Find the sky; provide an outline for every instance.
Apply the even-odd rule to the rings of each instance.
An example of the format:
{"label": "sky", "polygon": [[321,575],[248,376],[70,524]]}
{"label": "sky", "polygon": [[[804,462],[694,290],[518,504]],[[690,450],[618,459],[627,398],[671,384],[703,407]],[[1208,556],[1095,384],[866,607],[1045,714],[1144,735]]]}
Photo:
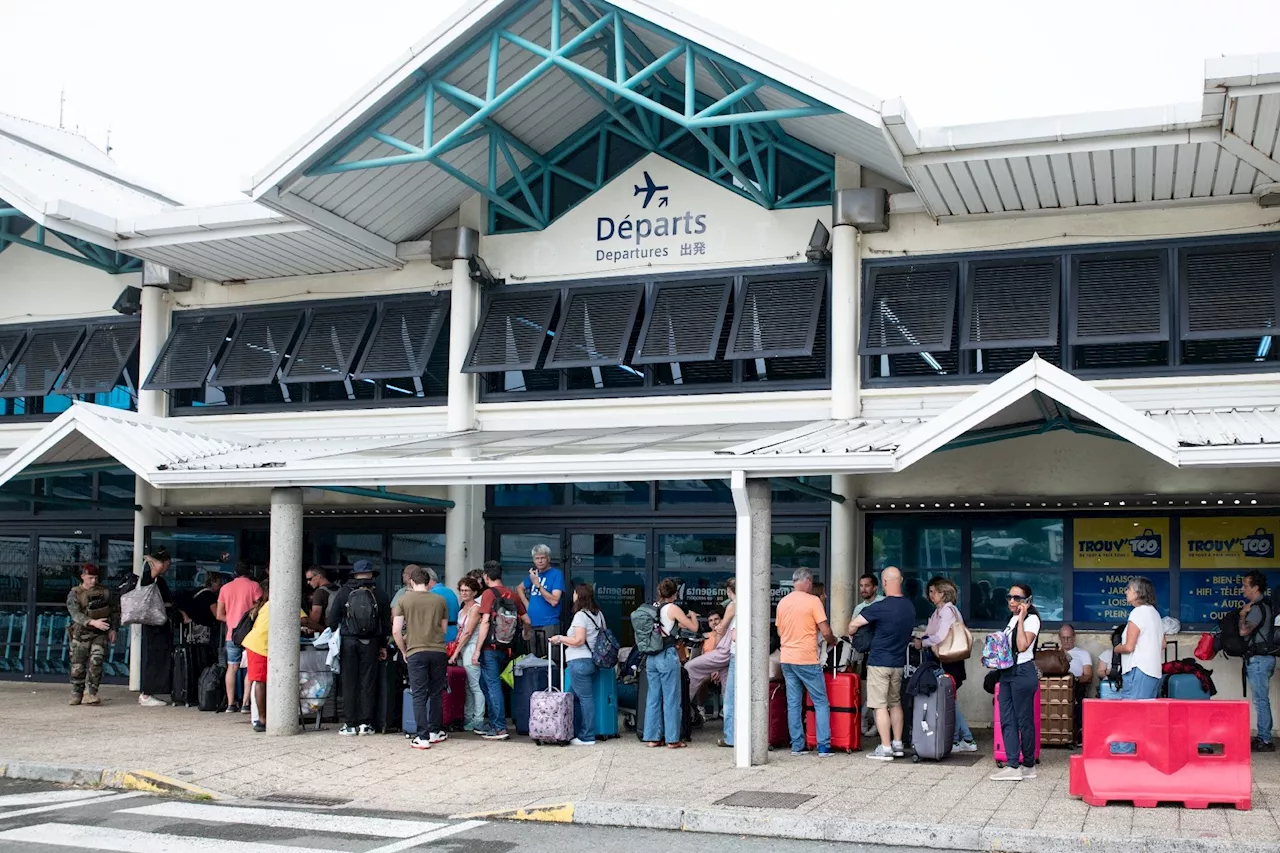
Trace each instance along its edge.
{"label": "sky", "polygon": [[[3,1],[0,38],[9,72],[0,93],[0,111],[49,124],[65,126],[106,147],[124,170],[190,204],[240,199],[242,184],[454,11],[460,0],[382,0],[342,4],[327,0],[221,0],[211,3],[135,0]],[[1273,0],[1058,0],[915,0],[909,2],[842,0],[684,0],[685,8],[883,99],[902,97],[918,126],[925,127],[1193,101],[1201,97],[1204,58],[1280,51],[1280,4]]]}

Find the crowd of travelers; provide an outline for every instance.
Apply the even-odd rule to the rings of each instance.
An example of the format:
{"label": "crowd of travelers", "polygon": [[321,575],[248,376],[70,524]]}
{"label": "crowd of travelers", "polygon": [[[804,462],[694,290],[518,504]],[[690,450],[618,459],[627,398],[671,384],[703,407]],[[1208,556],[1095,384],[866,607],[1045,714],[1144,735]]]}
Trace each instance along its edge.
{"label": "crowd of travelers", "polygon": [[[527,655],[546,664],[548,690],[572,696],[572,745],[595,745],[599,674],[618,660],[617,642],[589,583],[571,584],[552,563],[549,547],[533,547],[527,575],[514,589],[505,586],[503,565],[492,560],[448,588],[430,566],[404,567],[401,588],[389,599],[370,560],[357,560],[341,585],[326,566],[306,569],[306,595],[296,617],[303,642],[327,641],[341,681],[341,736],[360,736],[388,730],[383,718],[389,671],[408,684],[403,717],[411,748],[428,749],[448,739],[451,726],[493,741],[510,738],[507,689],[513,659]],[[904,595],[904,573],[890,567],[859,578],[858,599],[844,636],[838,638],[826,615],[825,590],[808,569],[797,569],[776,610],[777,663],[785,690],[786,728],[792,755],[833,754],[828,674],[857,660],[864,677],[859,726],[877,741],[865,756],[881,762],[906,757],[910,720],[903,707],[908,675],[931,656],[957,689],[967,680],[971,651],[954,581],[942,576],[929,579],[925,592],[934,609],[919,634],[914,603]],[[218,648],[218,680],[227,713],[250,713],[253,731],[265,731],[270,612],[269,576],[257,580],[248,566],[238,564],[232,577],[210,571],[202,588],[177,600],[165,580],[172,558],[162,549],[147,555],[135,583],[114,591],[102,583],[98,567],[86,564],[68,598],[72,705],[98,705],[103,660],[123,621],[141,624],[143,652],[139,704],[148,708],[168,704],[156,694],[176,693],[170,662],[176,626],[184,627],[186,642]],[[700,613],[681,605],[681,585],[668,578],[658,584],[655,599],[629,615],[636,643],[629,656],[644,685],[635,715],[637,734],[647,747],[684,748],[692,713],[703,726],[710,696],[719,691],[722,747],[734,746],[737,627],[735,582],[726,583],[723,602]],[[1030,585],[1018,581],[1007,590],[1008,623],[987,636],[982,655],[1004,751],[1004,766],[990,778],[1002,781],[1034,780],[1039,733],[1035,714],[1042,674],[1036,663],[1044,625]],[[1160,697],[1168,676],[1164,631],[1152,581],[1134,576],[1125,590],[1130,612],[1097,662],[1077,644],[1073,626],[1061,624],[1057,637],[1065,672],[1073,678],[1077,745],[1084,701],[1097,683],[1099,697],[1141,700]],[[1253,750],[1274,752],[1269,687],[1280,648],[1280,630],[1264,574],[1254,571],[1243,577],[1244,606],[1225,621],[1213,647],[1241,657],[1259,723]],[[976,752],[975,735],[956,702],[951,752]],[[134,615],[142,597],[156,612],[148,621]],[[456,692],[457,718],[446,722],[446,698]],[[806,732],[805,698],[813,721]]]}

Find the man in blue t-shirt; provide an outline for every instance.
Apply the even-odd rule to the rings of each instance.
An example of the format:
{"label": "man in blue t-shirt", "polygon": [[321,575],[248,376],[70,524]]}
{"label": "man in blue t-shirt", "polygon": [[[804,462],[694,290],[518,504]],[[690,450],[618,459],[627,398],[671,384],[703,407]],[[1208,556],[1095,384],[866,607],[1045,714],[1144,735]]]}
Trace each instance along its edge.
{"label": "man in blue t-shirt", "polygon": [[456,641],[458,630],[457,622],[460,608],[460,604],[456,593],[446,585],[439,583],[437,571],[427,566],[426,570],[429,579],[428,591],[444,598],[447,606],[448,620],[448,625],[446,633],[446,644]]}
{"label": "man in blue t-shirt", "polygon": [[901,702],[903,671],[915,621],[915,607],[902,594],[903,579],[900,570],[889,566],[882,572],[881,583],[885,598],[870,605],[851,621],[848,632],[852,635],[861,629],[874,630],[867,661],[867,705],[875,710],[877,728],[881,742],[867,757],[875,760],[890,761],[905,754],[902,739],[904,720]]}
{"label": "man in blue t-shirt", "polygon": [[532,549],[533,566],[529,571],[529,576],[517,589],[517,593],[527,610],[532,631],[531,652],[538,657],[547,657],[549,648],[546,638],[560,634],[560,616],[565,594],[565,580],[561,571],[552,567],[550,547],[540,543]]}

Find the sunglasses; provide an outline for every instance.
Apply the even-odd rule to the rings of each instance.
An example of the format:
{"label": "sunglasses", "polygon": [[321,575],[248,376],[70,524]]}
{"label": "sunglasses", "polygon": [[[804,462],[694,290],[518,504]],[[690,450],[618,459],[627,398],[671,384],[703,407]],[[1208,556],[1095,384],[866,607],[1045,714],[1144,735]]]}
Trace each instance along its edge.
{"label": "sunglasses", "polygon": [[1027,597],[1019,595],[1009,594],[1011,595],[1007,595],[1007,600],[1013,602],[1021,603],[1027,601]]}

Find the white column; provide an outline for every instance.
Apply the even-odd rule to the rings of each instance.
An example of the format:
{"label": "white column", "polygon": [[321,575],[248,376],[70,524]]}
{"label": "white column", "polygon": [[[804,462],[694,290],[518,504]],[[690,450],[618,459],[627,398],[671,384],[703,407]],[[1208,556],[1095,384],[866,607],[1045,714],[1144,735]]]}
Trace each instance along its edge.
{"label": "white column", "polygon": [[450,316],[450,337],[448,391],[448,430],[453,431],[471,430],[475,427],[476,382],[474,374],[464,373],[463,368],[475,329],[477,311],[478,287],[471,279],[468,258],[458,258],[452,261],[452,278]]}
{"label": "white column", "polygon": [[768,756],[767,724],[771,551],[771,491],[767,480],[745,478],[744,472],[734,472],[731,481],[737,519],[735,567],[738,611],[735,671],[735,712],[734,749],[735,765],[741,768],[766,764]]}
{"label": "white column", "polygon": [[[140,414],[163,418],[167,412],[167,401],[165,392],[141,390],[141,385],[149,374],[168,336],[170,322],[170,306],[165,289],[148,285],[142,288],[140,321],[139,356],[139,376],[134,379],[138,384],[138,410]],[[158,523],[158,493],[140,477],[135,477],[135,503],[141,508],[134,513],[134,572],[140,574],[145,546],[145,528]],[[130,626],[130,690],[140,691],[142,645],[141,626]]]}
{"label": "white column", "polygon": [[472,549],[473,507],[472,498],[475,487],[464,485],[450,485],[447,490],[448,499],[454,501],[454,506],[445,510],[445,532],[446,536],[444,573],[446,586],[455,588],[460,579],[472,568],[479,568],[479,563],[470,559]]}
{"label": "white column", "polygon": [[856,480],[852,474],[832,475],[832,491],[845,498],[844,504],[832,501],[831,508],[829,583],[829,614],[832,630],[838,635],[843,635],[850,621],[863,561],[863,512],[858,508]]}
{"label": "white column", "polygon": [[270,545],[269,551],[272,570],[270,587],[271,613],[268,636],[269,648],[267,682],[267,735],[292,735],[300,732],[299,715],[299,625],[297,613],[302,597],[303,504],[301,490],[296,488],[276,488],[271,493]]}

